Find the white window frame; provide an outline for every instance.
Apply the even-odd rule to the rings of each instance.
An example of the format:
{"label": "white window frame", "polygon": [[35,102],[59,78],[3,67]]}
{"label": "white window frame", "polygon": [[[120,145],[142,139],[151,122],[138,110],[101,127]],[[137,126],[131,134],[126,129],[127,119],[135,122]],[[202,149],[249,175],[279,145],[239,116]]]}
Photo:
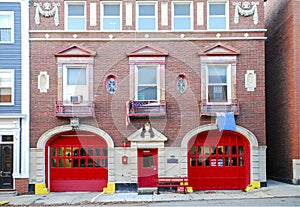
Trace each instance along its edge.
{"label": "white window frame", "polygon": [[[136,30],[139,31],[156,31],[158,27],[158,23],[157,6],[157,2],[147,1],[145,2],[137,2],[136,7]],[[139,11],[139,5],[153,5],[154,7],[154,11],[155,15],[154,13],[155,23],[155,27],[154,29],[144,30],[139,29],[139,18],[140,20]],[[153,18],[153,16],[145,16],[142,18]]]}
{"label": "white window frame", "polygon": [[[1,41],[1,38],[0,40],[0,44],[14,43],[14,12],[12,11],[0,11],[0,16],[9,15],[11,19],[10,25],[11,33],[11,37],[10,41]],[[4,27],[1,27],[1,24],[0,27],[2,28]]]}
{"label": "white window frame", "polygon": [[[2,86],[0,82],[0,88],[11,88],[11,102],[0,102],[0,105],[14,105],[15,88],[14,83],[15,79],[14,81],[14,70],[12,69],[8,69],[2,70],[1,68],[0,73],[0,74],[4,73],[8,74],[9,78],[10,76],[11,82],[10,81],[9,85]],[[1,74],[0,77],[1,79]]]}
{"label": "white window frame", "polygon": [[[224,30],[228,30],[229,28],[229,4],[227,0],[214,0],[216,1],[209,0],[207,3],[207,29],[210,30],[217,30],[215,31]],[[210,18],[211,16],[209,12],[210,8],[210,4],[211,5],[214,4],[225,4],[225,15],[216,15],[212,17],[225,17],[226,21],[225,20],[226,24],[225,22],[225,28],[219,29],[212,29],[209,27],[210,23]]]}
{"label": "white window frame", "polygon": [[[82,96],[82,100],[79,102],[84,103],[85,103],[89,101],[89,93],[90,93],[89,89],[89,85],[91,84],[89,81],[89,71],[90,73],[88,66],[84,64],[65,64],[67,65],[63,65],[63,90],[62,88],[63,95],[62,93],[63,103],[66,104],[72,104],[71,100],[71,96]],[[84,68],[86,71],[86,82],[85,89],[82,93],[74,91],[72,91],[70,92],[71,85],[68,85],[68,69],[70,69],[77,68],[79,69]],[[73,85],[71,86],[75,87],[78,85]],[[77,86],[81,86],[83,85],[79,85]]]}
{"label": "white window frame", "polygon": [[[181,31],[188,31],[193,30],[193,21],[194,23],[193,16],[193,2],[189,1],[175,1],[173,2],[172,3],[172,30]],[[175,5],[179,5],[180,4],[185,4],[183,5],[189,4],[190,6],[190,15],[188,16],[176,16],[180,18],[180,17],[184,18],[189,17],[190,19],[190,26],[189,24],[190,28],[188,29],[176,29],[174,28],[175,22]]]}
{"label": "white window frame", "polygon": [[[139,65],[135,65],[135,97],[135,101],[160,101],[160,64],[137,64]],[[157,99],[153,100],[139,100],[138,97],[138,88],[140,85],[138,83],[139,78],[138,75],[138,69],[143,67],[144,68],[149,68],[156,69],[156,84],[145,84],[142,86],[156,86],[157,88]]]}
{"label": "white window frame", "polygon": [[[231,103],[232,97],[232,77],[231,79],[232,73],[232,68],[231,64],[229,64],[223,63],[225,64],[219,63],[221,64],[207,64],[206,67],[206,96],[207,104],[215,105],[227,103]],[[215,66],[226,66],[226,76],[227,96],[227,100],[221,101],[209,101],[209,96],[208,98],[209,92],[209,90],[208,89],[210,85],[209,82],[209,73],[208,71],[210,67],[214,67]],[[224,84],[219,84],[222,85],[226,85]]]}
{"label": "white window frame", "polygon": [[[65,2],[65,30],[68,31],[85,31],[86,29],[87,16],[86,7],[86,2],[82,1],[75,2],[73,1],[69,1]],[[69,29],[68,26],[69,17],[68,10],[68,6],[71,5],[80,5],[84,6],[84,16],[77,16],[71,17],[75,19],[78,18],[78,19],[80,18],[84,18],[84,28],[82,29]]]}
{"label": "white window frame", "polygon": [[[120,2],[108,1],[110,2],[103,2],[102,0],[100,10],[101,18],[100,16],[101,23],[101,27],[100,29],[104,31],[121,31],[122,29],[122,3]],[[119,18],[120,24],[120,28],[118,29],[104,29],[104,18],[105,20],[104,11],[104,6],[106,5],[119,5],[119,14],[121,15],[117,16],[108,16],[111,18]]]}

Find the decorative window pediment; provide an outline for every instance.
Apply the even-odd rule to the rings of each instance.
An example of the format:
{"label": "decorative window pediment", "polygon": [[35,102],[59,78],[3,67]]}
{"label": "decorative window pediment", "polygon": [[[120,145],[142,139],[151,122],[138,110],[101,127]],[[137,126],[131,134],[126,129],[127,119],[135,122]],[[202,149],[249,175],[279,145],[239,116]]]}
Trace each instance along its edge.
{"label": "decorative window pediment", "polygon": [[220,55],[239,55],[240,53],[240,51],[232,47],[219,43],[217,43],[217,44],[210,47],[201,52],[199,52],[199,55],[213,55],[211,56]]}
{"label": "decorative window pediment", "polygon": [[161,49],[159,49],[149,45],[146,45],[135,49],[132,51],[128,53],[127,52],[127,56],[131,57],[134,56],[167,56],[168,54],[168,52]]}
{"label": "decorative window pediment", "polygon": [[65,117],[83,117],[94,116],[93,89],[93,79],[94,57],[96,56],[96,52],[90,50],[84,47],[77,45],[71,45],[70,47],[66,48],[55,54],[57,58],[58,74],[58,85],[56,109],[56,116]]}
{"label": "decorative window pediment", "polygon": [[239,109],[238,100],[236,94],[236,77],[237,57],[241,52],[235,48],[225,45],[219,43],[209,47],[203,51],[199,52],[201,65],[201,97],[200,106],[202,115],[215,116],[219,112],[233,112],[238,115]]}
{"label": "decorative window pediment", "polygon": [[74,44],[67,48],[62,50],[54,55],[57,57],[92,57],[96,56],[96,52],[90,50],[84,47]]}
{"label": "decorative window pediment", "polygon": [[[165,116],[166,112],[165,89],[165,71],[166,57],[169,53],[165,51],[148,45],[144,45],[133,50],[126,55],[129,57],[130,77],[130,95],[129,99],[126,104],[127,113],[127,117],[142,116]],[[128,119],[127,126],[130,121],[129,117]]]}

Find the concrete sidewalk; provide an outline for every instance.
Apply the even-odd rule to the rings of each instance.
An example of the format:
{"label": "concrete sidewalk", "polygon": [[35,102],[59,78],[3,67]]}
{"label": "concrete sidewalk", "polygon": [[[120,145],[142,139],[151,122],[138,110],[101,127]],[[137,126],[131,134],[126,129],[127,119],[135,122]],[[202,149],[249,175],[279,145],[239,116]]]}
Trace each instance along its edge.
{"label": "concrete sidewalk", "polygon": [[197,200],[212,200],[235,199],[267,198],[282,197],[300,197],[300,186],[288,184],[271,180],[268,180],[268,187],[252,190],[248,192],[240,191],[201,191],[185,194],[167,192],[156,195],[139,195],[136,193],[125,193],[105,194],[94,192],[93,193],[87,192],[74,192],[58,193],[52,192],[47,195],[24,195],[16,196],[12,194],[4,193],[0,193],[0,202],[6,200],[10,201],[9,205],[21,205],[25,206],[34,205],[76,205],[86,205],[95,203],[109,203],[132,202],[153,202],[174,201]]}

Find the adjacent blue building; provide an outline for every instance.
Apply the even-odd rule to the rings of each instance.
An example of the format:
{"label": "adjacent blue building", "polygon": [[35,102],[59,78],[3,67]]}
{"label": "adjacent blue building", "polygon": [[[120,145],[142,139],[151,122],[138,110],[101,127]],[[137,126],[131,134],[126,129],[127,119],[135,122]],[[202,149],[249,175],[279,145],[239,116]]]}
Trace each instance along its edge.
{"label": "adjacent blue building", "polygon": [[28,1],[24,0],[0,0],[0,190],[14,190],[20,193],[24,193],[28,192],[29,164],[29,89],[29,58],[28,54],[29,50],[28,37]]}

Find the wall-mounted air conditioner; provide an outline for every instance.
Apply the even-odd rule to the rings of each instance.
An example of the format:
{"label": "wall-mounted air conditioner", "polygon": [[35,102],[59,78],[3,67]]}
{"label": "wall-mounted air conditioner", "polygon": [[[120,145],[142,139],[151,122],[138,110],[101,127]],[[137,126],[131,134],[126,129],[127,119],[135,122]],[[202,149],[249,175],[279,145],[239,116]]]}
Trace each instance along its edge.
{"label": "wall-mounted air conditioner", "polygon": [[71,96],[70,99],[71,103],[82,103],[83,101],[83,96],[82,95],[79,95],[75,96]]}

